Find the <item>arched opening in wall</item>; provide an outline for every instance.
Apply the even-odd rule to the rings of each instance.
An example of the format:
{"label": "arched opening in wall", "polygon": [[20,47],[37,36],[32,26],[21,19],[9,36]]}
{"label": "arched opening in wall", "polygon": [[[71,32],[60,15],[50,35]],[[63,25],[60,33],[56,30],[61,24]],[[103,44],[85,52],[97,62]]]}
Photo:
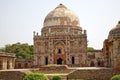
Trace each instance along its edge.
{"label": "arched opening in wall", "polygon": [[0,61],[0,70],[2,70],[2,61]]}
{"label": "arched opening in wall", "polygon": [[58,49],[58,52],[60,55],[62,51],[60,50],[62,49]]}
{"label": "arched opening in wall", "polygon": [[64,54],[65,52],[65,46],[66,46],[64,42],[62,41],[58,41],[54,42],[54,53],[59,54]]}
{"label": "arched opening in wall", "polygon": [[10,63],[11,62],[7,61],[7,69],[10,69]]}
{"label": "arched opening in wall", "polygon": [[75,59],[73,55],[72,57],[72,61],[71,59],[73,65],[75,63]]}
{"label": "arched opening in wall", "polygon": [[57,64],[62,64],[63,59],[59,58],[57,60]]}
{"label": "arched opening in wall", "polygon": [[36,59],[35,62],[36,60],[36,65],[39,66],[41,65],[41,56],[36,56],[38,57],[34,59]]}
{"label": "arched opening in wall", "polygon": [[45,57],[45,65],[48,65],[48,57]]}
{"label": "arched opening in wall", "polygon": [[90,66],[93,67],[95,66],[94,62],[92,61],[91,60]]}
{"label": "arched opening in wall", "polygon": [[18,68],[22,68],[21,63],[18,63]]}
{"label": "arched opening in wall", "polygon": [[28,68],[28,63],[25,63],[24,67],[25,65],[25,68]]}
{"label": "arched opening in wall", "polygon": [[100,67],[101,63],[101,61],[99,59],[97,63],[98,67]]}

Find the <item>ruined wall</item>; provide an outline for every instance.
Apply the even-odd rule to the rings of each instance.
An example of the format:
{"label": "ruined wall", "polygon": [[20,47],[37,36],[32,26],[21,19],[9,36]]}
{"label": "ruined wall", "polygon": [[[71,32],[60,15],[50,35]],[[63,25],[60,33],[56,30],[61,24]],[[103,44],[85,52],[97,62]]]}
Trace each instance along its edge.
{"label": "ruined wall", "polygon": [[10,69],[14,69],[15,61],[15,54],[13,53],[8,53],[0,52],[0,70]]}
{"label": "ruined wall", "polygon": [[23,78],[25,74],[24,72],[16,71],[0,71],[0,80],[23,80]]}
{"label": "ruined wall", "polygon": [[112,69],[81,69],[77,70],[73,72],[68,75],[68,80],[74,79],[78,79],[89,80],[111,80],[109,79],[113,76]]}
{"label": "ruined wall", "polygon": [[[64,68],[62,65],[61,68],[60,67],[56,68],[58,67],[51,67],[47,69],[47,67],[45,68],[40,68],[39,70],[35,70],[34,68],[34,72],[42,72],[48,76],[49,80],[51,80],[53,76],[57,73],[62,77],[62,80],[69,80],[76,79],[80,80],[78,79],[87,80],[110,80],[110,78],[114,75],[112,69],[108,68],[92,68],[94,69],[87,67],[89,68],[85,68],[84,66],[84,69],[82,68],[83,69],[79,68]],[[4,71],[0,71],[0,80],[23,80],[23,78],[26,72],[27,73],[31,72],[31,70],[25,70],[24,72],[24,69],[19,69],[22,71],[13,70],[9,71],[5,70]],[[57,70],[54,69],[59,69],[59,71]],[[62,71],[61,69],[62,67],[63,69]],[[47,70],[50,69],[50,71]]]}

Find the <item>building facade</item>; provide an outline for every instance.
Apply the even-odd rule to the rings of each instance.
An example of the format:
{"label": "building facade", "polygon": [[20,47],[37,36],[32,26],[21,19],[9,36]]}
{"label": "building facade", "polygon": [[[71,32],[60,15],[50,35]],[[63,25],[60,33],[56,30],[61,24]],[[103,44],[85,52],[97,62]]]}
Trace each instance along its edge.
{"label": "building facade", "polygon": [[28,68],[33,68],[34,64],[33,66],[33,59],[16,59],[15,62],[15,69],[19,69]]}
{"label": "building facade", "polygon": [[120,20],[117,25],[112,29],[110,31],[108,37],[109,38],[104,41],[103,50],[103,51],[105,62],[105,66],[107,67],[111,67],[116,68],[114,67],[119,66],[120,68]]}
{"label": "building facade", "polygon": [[79,19],[78,19],[77,15],[62,4],[60,4],[46,16],[44,21],[43,26],[41,30],[41,35],[38,34],[38,32],[34,32],[34,65],[36,66],[40,66],[50,64],[62,64],[70,66],[84,66],[82,67],[87,66],[95,67],[93,66],[105,67],[103,66],[110,67],[114,67],[118,65],[120,65],[120,54],[120,22],[118,22],[117,26],[111,30],[110,30],[109,34],[108,39],[105,40],[103,44],[103,49],[101,50],[96,50],[88,51],[87,48],[87,31],[82,29],[82,28],[80,25]]}
{"label": "building facade", "polygon": [[10,69],[14,69],[15,63],[15,54],[9,53],[0,53],[0,70]]}
{"label": "building facade", "polygon": [[88,50],[87,55],[87,65],[90,67],[104,67],[104,62],[103,51],[101,50]]}
{"label": "building facade", "polygon": [[41,35],[38,35],[38,33],[34,32],[34,64],[37,66],[45,65],[50,64],[63,64],[71,66],[86,66],[86,62],[87,48],[87,34],[85,29],[84,31],[80,25],[79,20],[75,13],[70,10],[65,6],[62,4],[60,4],[52,11],[46,16],[44,21],[42,30],[41,31]]}

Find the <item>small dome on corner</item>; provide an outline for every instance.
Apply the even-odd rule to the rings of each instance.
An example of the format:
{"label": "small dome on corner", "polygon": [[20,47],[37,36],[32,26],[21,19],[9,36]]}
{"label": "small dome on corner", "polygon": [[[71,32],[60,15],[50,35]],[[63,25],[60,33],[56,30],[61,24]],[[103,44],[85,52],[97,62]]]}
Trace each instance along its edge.
{"label": "small dome on corner", "polygon": [[110,38],[111,36],[114,37],[120,37],[120,21],[118,21],[118,23],[114,28],[110,30],[109,35]]}

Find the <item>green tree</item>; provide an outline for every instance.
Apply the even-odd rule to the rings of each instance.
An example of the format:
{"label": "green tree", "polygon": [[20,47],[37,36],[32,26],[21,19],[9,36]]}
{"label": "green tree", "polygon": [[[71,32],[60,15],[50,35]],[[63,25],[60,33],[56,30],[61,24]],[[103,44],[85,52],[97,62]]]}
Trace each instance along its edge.
{"label": "green tree", "polygon": [[6,49],[2,48],[1,47],[0,52],[5,52],[5,50]]}
{"label": "green tree", "polygon": [[24,78],[24,80],[48,80],[47,76],[43,75],[45,74],[37,73],[32,73],[30,74],[26,74]]}
{"label": "green tree", "polygon": [[120,75],[116,75],[112,77],[111,80],[120,80]]}
{"label": "green tree", "polygon": [[19,43],[11,44],[12,45],[9,44],[5,46],[4,51],[4,52],[11,53],[15,53],[16,54],[16,58],[21,59],[28,59],[33,57],[33,45],[29,45],[26,43],[20,44],[22,43],[17,42]]}
{"label": "green tree", "polygon": [[61,76],[57,75],[53,76],[52,80],[61,80]]}

